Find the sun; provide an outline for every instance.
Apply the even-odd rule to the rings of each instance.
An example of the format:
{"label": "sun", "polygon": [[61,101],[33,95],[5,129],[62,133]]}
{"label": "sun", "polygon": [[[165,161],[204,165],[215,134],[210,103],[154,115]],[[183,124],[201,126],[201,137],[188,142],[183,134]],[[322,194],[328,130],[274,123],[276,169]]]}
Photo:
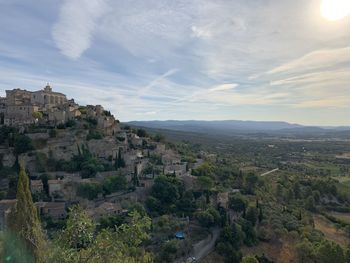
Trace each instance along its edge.
{"label": "sun", "polygon": [[347,16],[350,12],[350,0],[322,0],[321,9],[321,13],[323,17],[331,21],[334,21],[339,20]]}

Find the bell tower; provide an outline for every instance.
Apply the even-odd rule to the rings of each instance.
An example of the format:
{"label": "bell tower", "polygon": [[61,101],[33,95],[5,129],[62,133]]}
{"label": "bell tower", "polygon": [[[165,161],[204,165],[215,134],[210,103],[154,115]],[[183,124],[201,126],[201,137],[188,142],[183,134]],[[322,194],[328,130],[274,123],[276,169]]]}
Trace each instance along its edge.
{"label": "bell tower", "polygon": [[50,85],[49,84],[48,82],[44,89],[45,92],[52,92],[52,89]]}

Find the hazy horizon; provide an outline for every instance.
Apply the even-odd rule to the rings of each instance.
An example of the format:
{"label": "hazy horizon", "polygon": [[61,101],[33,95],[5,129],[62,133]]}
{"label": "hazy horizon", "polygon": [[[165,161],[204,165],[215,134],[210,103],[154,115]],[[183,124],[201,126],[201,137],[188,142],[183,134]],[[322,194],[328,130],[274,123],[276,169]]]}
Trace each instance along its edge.
{"label": "hazy horizon", "polygon": [[350,125],[318,125],[316,124],[312,125],[300,123],[296,123],[280,120],[252,120],[226,119],[209,120],[207,119],[167,119],[161,120],[155,119],[151,119],[149,120],[133,120],[125,121],[122,123],[141,122],[163,122],[172,121],[177,122],[175,121],[184,122],[231,122],[229,121],[237,122],[235,121],[242,122],[260,122],[267,123],[271,122],[278,123],[286,123],[292,125],[298,125],[306,127],[321,127],[325,128],[327,127],[331,128],[344,127],[350,127]]}
{"label": "hazy horizon", "polygon": [[82,104],[101,104],[123,122],[134,120],[179,120],[183,119],[204,120],[237,120],[280,121],[315,126],[350,126],[350,91],[349,87],[350,77],[350,0],[293,0],[279,1],[273,0],[235,1],[221,0],[217,1],[201,0],[188,1],[154,0],[115,1],[107,0],[55,0],[48,2],[43,0],[13,1],[0,0],[0,24],[2,31],[0,38],[0,96],[8,89],[19,88],[30,90],[39,90],[49,81],[54,90],[64,93]]}

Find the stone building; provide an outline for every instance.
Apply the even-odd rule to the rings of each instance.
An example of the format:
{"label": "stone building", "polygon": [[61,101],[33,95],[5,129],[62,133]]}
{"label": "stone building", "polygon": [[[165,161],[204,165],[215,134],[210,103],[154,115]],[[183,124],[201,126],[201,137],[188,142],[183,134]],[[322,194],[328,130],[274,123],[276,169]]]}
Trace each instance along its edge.
{"label": "stone building", "polygon": [[123,210],[119,203],[103,202],[103,203],[97,206],[98,207],[91,208],[87,210],[88,214],[95,220],[97,221],[102,218],[105,217],[120,215],[122,212],[123,214]]}
{"label": "stone building", "polygon": [[45,215],[50,216],[53,220],[57,220],[64,219],[67,217],[66,204],[63,202],[37,202],[35,204],[38,210],[40,215]]}
{"label": "stone building", "polygon": [[36,122],[37,120],[33,115],[33,113],[38,112],[46,113],[49,109],[59,106],[66,105],[67,101],[66,95],[53,91],[49,84],[42,90],[32,92],[30,91],[18,89],[6,90],[6,98],[0,98],[0,124],[8,125],[9,126],[16,125],[31,124]]}
{"label": "stone building", "polygon": [[43,192],[44,188],[43,190],[43,185],[42,180],[31,180],[30,183],[30,188],[32,193],[39,193]]}
{"label": "stone building", "polygon": [[60,105],[66,104],[67,100],[66,95],[63,94],[58,92],[54,92],[49,84],[47,84],[45,88],[42,90],[31,92],[30,93],[31,104],[36,105],[38,105],[47,109],[53,107]]}

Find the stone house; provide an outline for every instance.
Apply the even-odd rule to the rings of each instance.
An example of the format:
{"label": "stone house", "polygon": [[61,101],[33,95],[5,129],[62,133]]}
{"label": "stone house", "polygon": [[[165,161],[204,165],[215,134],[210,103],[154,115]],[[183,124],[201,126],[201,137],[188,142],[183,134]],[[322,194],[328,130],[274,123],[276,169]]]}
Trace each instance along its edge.
{"label": "stone house", "polygon": [[217,201],[216,199],[217,205],[218,205],[223,208],[228,209],[229,197],[229,193],[227,192],[222,192],[217,194]]}
{"label": "stone house", "polygon": [[37,202],[35,204],[38,210],[40,215],[46,215],[50,216],[53,220],[59,220],[64,219],[67,217],[66,204],[63,202]]}
{"label": "stone house", "polygon": [[164,174],[171,174],[175,173],[176,176],[182,176],[186,174],[187,172],[187,163],[183,163],[179,164],[175,164],[165,165],[164,168]]}
{"label": "stone house", "polygon": [[44,188],[43,190],[43,185],[42,180],[30,180],[30,188],[32,193],[39,193],[43,192]]}
{"label": "stone house", "polygon": [[132,145],[136,147],[138,147],[142,146],[143,142],[143,139],[141,138],[137,135],[133,133],[129,135],[129,140]]}
{"label": "stone house", "polygon": [[103,203],[99,205],[96,207],[88,209],[87,212],[93,219],[97,221],[102,218],[105,217],[114,216],[122,214],[123,210],[119,203],[103,202]]}
{"label": "stone house", "polygon": [[50,198],[51,197],[53,198],[62,192],[63,188],[64,181],[60,179],[54,179],[52,180],[48,180],[48,186]]}
{"label": "stone house", "polygon": [[165,165],[170,165],[181,164],[181,160],[180,156],[174,153],[173,151],[169,150],[163,155],[162,156],[162,163]]}

